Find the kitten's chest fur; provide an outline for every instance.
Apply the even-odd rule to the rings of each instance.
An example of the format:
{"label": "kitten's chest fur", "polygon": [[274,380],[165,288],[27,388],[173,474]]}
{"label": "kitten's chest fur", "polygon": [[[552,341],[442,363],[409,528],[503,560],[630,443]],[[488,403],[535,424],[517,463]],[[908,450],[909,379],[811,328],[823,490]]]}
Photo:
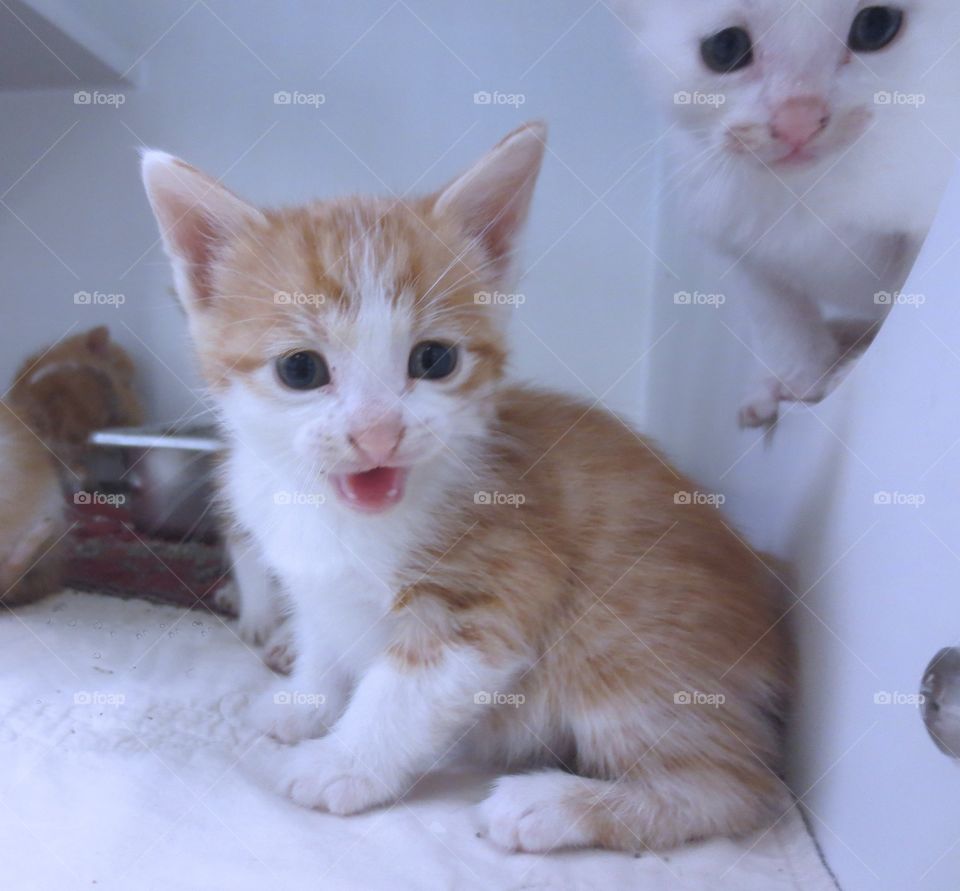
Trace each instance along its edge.
{"label": "kitten's chest fur", "polygon": [[[931,156],[926,163],[904,152],[863,143],[841,158],[827,159],[822,167],[796,174],[740,164],[731,170],[703,170],[688,181],[681,191],[684,214],[723,252],[770,282],[794,286],[825,303],[865,314],[876,308],[871,296],[879,291],[899,288],[909,274],[948,178],[950,166]],[[905,170],[921,170],[918,178],[903,174]],[[681,154],[694,151],[693,145],[681,145]]]}

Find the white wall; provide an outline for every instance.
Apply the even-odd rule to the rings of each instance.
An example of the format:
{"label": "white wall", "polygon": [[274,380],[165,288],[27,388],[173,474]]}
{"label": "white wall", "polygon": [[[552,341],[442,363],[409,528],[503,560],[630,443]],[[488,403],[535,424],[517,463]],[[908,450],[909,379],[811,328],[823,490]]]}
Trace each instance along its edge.
{"label": "white wall", "polygon": [[[115,0],[80,0],[69,7],[127,51],[135,83],[121,107],[75,106],[72,90],[0,92],[3,145],[0,162],[0,220],[1,379],[8,379],[25,353],[62,335],[72,325],[85,327],[105,321],[140,361],[154,417],[169,419],[195,408],[196,381],[180,315],[168,290],[170,278],[138,178],[136,149],[143,143],[178,153],[257,202],[284,203],[347,192],[436,188],[527,117],[545,117],[553,128],[548,156],[522,260],[530,270],[518,287],[527,299],[515,321],[516,364],[521,374],[605,400],[635,416],[641,414],[643,363],[630,367],[644,333],[645,294],[652,258],[639,244],[653,241],[654,185],[650,159],[641,156],[648,114],[629,68],[624,28],[606,8],[579,1],[535,2],[446,3],[442,0],[286,2],[164,0],[149,4]],[[127,302],[119,309],[75,307],[72,296],[79,290],[123,294]],[[277,106],[272,99],[276,90],[325,93],[321,108]],[[524,94],[523,106],[481,106],[472,101],[477,90]]]}
{"label": "white wall", "polygon": [[[672,295],[679,290],[716,292],[720,273],[731,265],[692,240],[669,237],[681,226],[682,210],[667,200],[659,249],[681,278],[660,274],[654,288],[651,336],[664,336],[653,357],[649,422],[671,455],[709,491],[726,495],[726,508],[753,542],[791,563],[787,619],[799,642],[801,672],[791,739],[791,784],[806,805],[813,830],[845,891],[884,889],[954,891],[960,884],[960,772],[928,739],[915,700],[896,704],[897,694],[916,697],[925,667],[939,649],[960,641],[957,589],[960,575],[960,429],[956,395],[960,390],[960,308],[955,295],[960,275],[960,179],[943,206],[942,216],[902,293],[921,296],[922,306],[896,305],[872,347],[836,392],[818,407],[790,407],[772,437],[737,430],[735,411],[754,367],[736,297],[751,285],[741,277],[729,276],[721,287],[728,302],[719,308],[676,306]],[[874,503],[885,492],[922,505]]]}

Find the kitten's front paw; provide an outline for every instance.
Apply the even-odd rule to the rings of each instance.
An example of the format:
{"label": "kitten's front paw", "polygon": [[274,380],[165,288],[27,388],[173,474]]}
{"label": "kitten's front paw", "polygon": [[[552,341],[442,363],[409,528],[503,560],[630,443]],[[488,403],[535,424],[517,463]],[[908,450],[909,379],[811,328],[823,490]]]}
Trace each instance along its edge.
{"label": "kitten's front paw", "polygon": [[296,657],[296,650],[290,622],[283,622],[272,632],[264,644],[263,657],[264,663],[277,674],[290,675],[293,669]]}
{"label": "kitten's front paw", "polygon": [[292,743],[321,736],[327,732],[330,715],[325,697],[321,694],[313,694],[272,687],[253,698],[247,711],[248,722],[262,732],[283,743]]}
{"label": "kitten's front paw", "polygon": [[281,617],[269,604],[262,606],[247,605],[244,609],[240,591],[235,581],[229,580],[219,586],[213,594],[213,603],[218,610],[237,617],[237,630],[242,640],[255,646],[261,645],[269,638],[279,625]]}
{"label": "kitten's front paw", "polygon": [[508,851],[539,853],[561,848],[578,847],[591,844],[585,819],[576,817],[562,802],[557,786],[557,776],[552,773],[501,777],[495,784],[493,793],[480,804],[480,816],[487,838]]}
{"label": "kitten's front paw", "polygon": [[295,803],[306,808],[323,810],[345,817],[394,800],[401,794],[400,784],[388,782],[371,772],[337,740],[327,738],[303,742],[295,748],[283,781],[283,792]]}
{"label": "kitten's front paw", "polygon": [[745,429],[749,428],[768,427],[774,424],[778,418],[780,398],[777,381],[771,381],[759,386],[754,393],[741,404],[738,417],[740,427]]}
{"label": "kitten's front paw", "polygon": [[821,373],[811,370],[807,374],[795,376],[787,381],[769,377],[757,383],[750,395],[741,405],[739,412],[740,426],[744,428],[769,427],[778,420],[780,402],[794,402],[817,403],[825,397],[841,378],[836,371],[825,371]]}

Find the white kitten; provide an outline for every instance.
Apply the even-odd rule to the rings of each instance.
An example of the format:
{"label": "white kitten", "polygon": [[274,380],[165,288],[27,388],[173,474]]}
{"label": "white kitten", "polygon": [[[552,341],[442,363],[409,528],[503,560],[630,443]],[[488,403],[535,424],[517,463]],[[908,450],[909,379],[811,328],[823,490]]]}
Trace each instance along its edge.
{"label": "white kitten", "polygon": [[691,221],[736,264],[743,263],[756,283],[758,294],[750,308],[756,331],[754,349],[764,369],[742,405],[741,422],[752,427],[776,420],[780,400],[817,401],[823,397],[846,346],[827,322],[834,317],[857,317],[865,336],[885,315],[912,266],[955,163],[958,135],[957,86],[960,82],[960,7],[950,0],[908,0],[888,7],[855,0],[690,0],[632,0],[646,75],[668,103],[679,148],[677,175],[683,177],[682,201]]}

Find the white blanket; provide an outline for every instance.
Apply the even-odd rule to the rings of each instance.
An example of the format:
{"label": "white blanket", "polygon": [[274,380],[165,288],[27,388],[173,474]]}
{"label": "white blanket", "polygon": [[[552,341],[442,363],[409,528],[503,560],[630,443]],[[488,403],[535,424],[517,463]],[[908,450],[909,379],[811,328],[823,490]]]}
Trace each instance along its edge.
{"label": "white blanket", "polygon": [[268,679],[269,672],[217,617],[139,602],[67,592],[0,619],[0,887],[7,889],[163,889],[433,889],[704,889],[833,891],[834,887],[797,813],[790,811],[769,833],[743,842],[717,840],[659,857],[592,851],[537,856],[504,854],[478,836],[473,805],[483,796],[489,777],[451,773],[426,779],[405,802],[350,819],[303,810],[260,787],[236,766],[253,736],[232,718],[229,703]]}

